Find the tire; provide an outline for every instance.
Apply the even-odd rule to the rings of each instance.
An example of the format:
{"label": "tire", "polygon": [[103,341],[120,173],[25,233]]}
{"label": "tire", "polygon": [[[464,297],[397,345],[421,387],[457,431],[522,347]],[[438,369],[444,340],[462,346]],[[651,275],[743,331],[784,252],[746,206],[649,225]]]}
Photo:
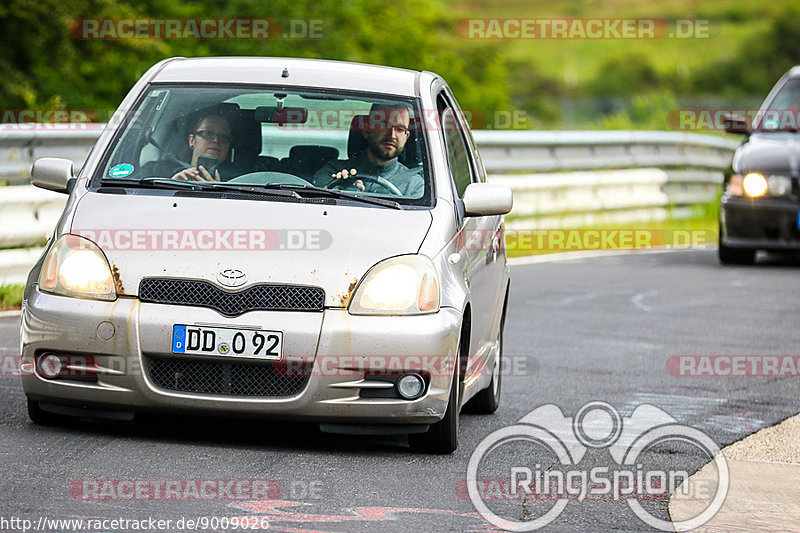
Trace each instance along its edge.
{"label": "tire", "polygon": [[59,415],[42,410],[38,402],[30,399],[27,400],[28,413],[30,420],[37,425],[55,425],[64,420]]}
{"label": "tire", "polygon": [[409,442],[412,449],[420,452],[436,454],[449,454],[455,451],[458,446],[460,399],[459,388],[460,382],[458,368],[458,364],[455,364],[453,381],[444,418],[438,422],[431,424],[427,432],[409,435]]}
{"label": "tire", "polygon": [[502,380],[502,363],[503,341],[503,323],[501,322],[499,335],[497,341],[499,345],[498,354],[492,372],[492,379],[489,385],[474,396],[468,404],[470,413],[483,414],[492,414],[499,408]]}
{"label": "tire", "polygon": [[756,255],[756,250],[747,248],[732,248],[725,245],[719,241],[718,250],[719,261],[723,264],[740,265],[750,265],[754,264]]}

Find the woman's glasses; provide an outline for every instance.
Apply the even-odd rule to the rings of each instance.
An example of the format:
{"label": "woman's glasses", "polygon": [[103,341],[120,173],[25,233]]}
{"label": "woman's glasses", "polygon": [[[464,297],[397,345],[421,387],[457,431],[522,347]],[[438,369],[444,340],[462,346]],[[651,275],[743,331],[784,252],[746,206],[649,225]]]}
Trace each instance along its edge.
{"label": "woman's glasses", "polygon": [[231,135],[212,131],[206,130],[196,131],[195,134],[205,140],[209,141],[216,137],[220,142],[225,143],[230,143],[232,138]]}

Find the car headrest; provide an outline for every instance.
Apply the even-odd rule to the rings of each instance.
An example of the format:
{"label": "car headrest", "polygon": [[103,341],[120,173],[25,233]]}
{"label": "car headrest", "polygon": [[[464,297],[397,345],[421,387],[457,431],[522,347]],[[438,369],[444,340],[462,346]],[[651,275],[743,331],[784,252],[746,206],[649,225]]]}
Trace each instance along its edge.
{"label": "car headrest", "polygon": [[351,121],[348,140],[348,157],[351,159],[355,158],[361,154],[366,148],[366,140],[361,133],[364,131],[368,115],[356,115]]}
{"label": "car headrest", "polygon": [[262,151],[262,137],[261,124],[254,119],[254,110],[241,110],[235,124],[236,130],[232,129],[233,137],[231,148],[233,151],[233,155],[232,159],[234,163],[244,163],[254,161]]}
{"label": "car headrest", "polygon": [[320,166],[326,162],[338,158],[339,153],[337,149],[329,146],[313,145],[299,145],[291,147],[289,154],[290,161],[299,161],[320,162]]}

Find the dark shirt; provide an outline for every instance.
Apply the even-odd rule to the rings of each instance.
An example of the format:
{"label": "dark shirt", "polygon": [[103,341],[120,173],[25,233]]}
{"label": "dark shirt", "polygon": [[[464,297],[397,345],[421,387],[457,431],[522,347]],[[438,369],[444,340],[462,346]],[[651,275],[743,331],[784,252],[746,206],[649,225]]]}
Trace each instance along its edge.
{"label": "dark shirt", "polygon": [[[149,162],[143,165],[140,173],[142,177],[155,177],[170,178],[180,171],[193,167],[190,163],[182,161],[173,156],[166,156],[165,158]],[[245,170],[232,164],[226,160],[216,165],[216,168],[208,169],[211,175],[214,176],[214,169],[219,171],[221,181],[227,181],[245,173]]]}
{"label": "dark shirt", "polygon": [[[424,181],[421,168],[412,170],[395,159],[385,165],[377,165],[364,156],[346,160],[332,160],[328,162],[319,170],[315,174],[313,178],[314,184],[323,187],[327,186],[334,180],[331,175],[344,170],[356,169],[357,173],[350,182],[354,182],[360,177],[384,178],[398,188],[404,197],[413,198],[421,198],[424,192]],[[390,190],[378,183],[370,181],[362,181],[366,193],[391,194]]]}

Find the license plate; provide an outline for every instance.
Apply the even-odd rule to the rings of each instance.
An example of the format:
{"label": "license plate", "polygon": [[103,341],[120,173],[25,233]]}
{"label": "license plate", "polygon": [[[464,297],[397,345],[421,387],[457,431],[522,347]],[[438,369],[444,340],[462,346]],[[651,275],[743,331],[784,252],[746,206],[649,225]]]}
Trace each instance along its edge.
{"label": "license plate", "polygon": [[279,331],[238,329],[230,328],[206,327],[183,325],[173,325],[172,353],[215,355],[264,359],[280,359],[282,354],[283,333]]}

